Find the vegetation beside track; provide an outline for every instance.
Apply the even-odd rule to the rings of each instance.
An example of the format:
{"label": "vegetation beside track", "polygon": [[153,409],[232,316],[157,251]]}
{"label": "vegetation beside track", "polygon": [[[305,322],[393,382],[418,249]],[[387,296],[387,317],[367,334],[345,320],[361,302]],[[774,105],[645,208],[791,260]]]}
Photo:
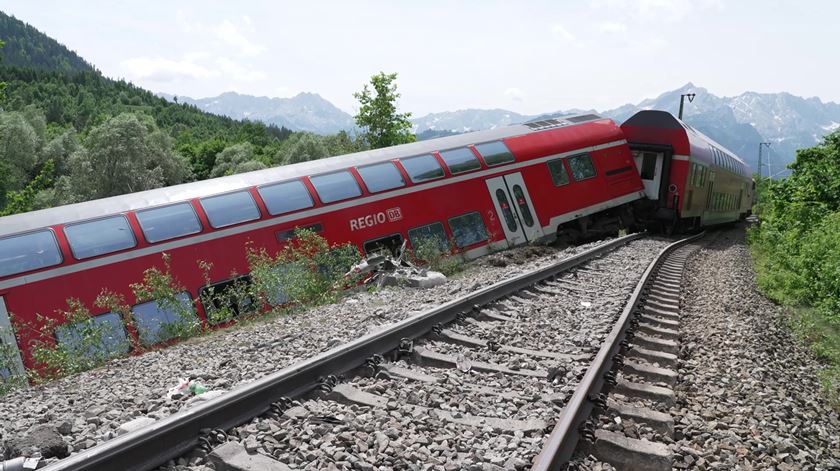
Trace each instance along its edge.
{"label": "vegetation beside track", "polygon": [[[139,332],[143,327],[138,324],[130,306],[121,295],[104,289],[91,307],[74,298],[67,299],[67,309],[61,312],[60,318],[38,315],[38,324],[25,322],[11,314],[16,332],[30,331],[39,334],[32,347],[36,369],[0,381],[0,395],[28,382],[38,384],[99,367],[113,359],[171,344],[176,341],[209,334],[215,331],[214,326],[264,321],[289,312],[336,301],[351,287],[357,285],[358,277],[347,272],[361,256],[352,244],[331,244],[312,230],[298,229],[292,242],[275,254],[249,246],[245,248],[251,273],[222,288],[212,286],[210,275],[212,263],[198,260],[198,268],[204,275],[208,288],[202,290],[196,299],[183,298],[186,289],[171,271],[169,254],[164,253],[160,264],[146,269],[141,280],[129,287],[137,304],[153,300],[164,310],[173,313],[175,320],[161,326],[160,331],[151,336],[123,336],[112,323],[98,321],[90,310],[107,311],[119,315],[128,331]],[[415,262],[452,274],[462,271],[464,264],[456,252],[438,241],[422,244],[411,256]],[[0,349],[0,371],[15,371],[11,349]],[[205,307],[208,322],[201,322],[194,313],[199,305]]]}
{"label": "vegetation beside track", "polygon": [[790,324],[792,329],[826,364],[822,379],[829,399],[840,410],[840,130],[826,136],[820,145],[798,151],[796,161],[790,165],[793,174],[782,180],[760,179],[756,210],[761,222],[750,229],[748,238],[757,270],[759,288],[771,299],[790,308]]}

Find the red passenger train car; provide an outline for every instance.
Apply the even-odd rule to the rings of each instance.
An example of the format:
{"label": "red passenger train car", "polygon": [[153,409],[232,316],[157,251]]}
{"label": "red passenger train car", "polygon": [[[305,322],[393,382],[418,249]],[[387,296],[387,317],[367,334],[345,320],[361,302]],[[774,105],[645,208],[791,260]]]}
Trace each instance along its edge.
{"label": "red passenger train car", "polygon": [[[524,243],[603,233],[637,225],[687,229],[736,220],[750,213],[754,188],[747,165],[732,153],[665,111],[641,111],[619,127],[610,120],[593,115],[572,116],[459,135],[120,196],[0,218],[0,361],[0,379],[34,366],[31,347],[44,323],[36,314],[55,319],[72,296],[89,307],[104,288],[122,295],[132,305],[132,326],[116,312],[98,312],[94,320],[111,324],[117,338],[102,348],[120,348],[130,339],[149,346],[167,341],[166,324],[176,320],[175,314],[155,301],[136,301],[128,285],[141,281],[144,270],[161,265],[162,253],[169,254],[173,273],[188,290],[179,296],[201,322],[208,322],[204,306],[195,301],[208,283],[196,265],[199,259],[212,262],[210,286],[223,287],[231,282],[231,273],[247,274],[246,244],[276,252],[290,239],[296,227],[310,227],[333,243],[352,242],[364,253],[432,236],[452,241],[466,258]],[[53,342],[74,342],[72,330],[57,331]],[[10,314],[35,328],[15,331]]]}
{"label": "red passenger train car", "polygon": [[687,124],[664,111],[648,110],[639,112],[627,120],[621,127],[629,143],[645,189],[649,217],[670,230],[688,230],[743,219],[751,213],[755,186],[749,166],[733,153]]}
{"label": "red passenger train car", "polygon": [[[55,317],[72,296],[89,307],[104,288],[122,295],[132,306],[132,328],[115,312],[96,313],[96,321],[110,323],[123,341],[129,338],[151,346],[167,340],[165,325],[175,320],[174,313],[154,301],[139,303],[128,286],[141,280],[144,270],[161,264],[161,253],[170,254],[173,273],[188,290],[181,296],[203,323],[207,317],[201,302],[192,302],[207,283],[197,268],[197,259],[212,262],[211,285],[230,283],[231,273],[247,274],[246,244],[277,252],[297,227],[311,227],[333,243],[351,242],[364,252],[432,235],[451,240],[468,259],[509,246],[555,238],[559,232],[611,231],[634,221],[630,206],[645,198],[647,186],[639,176],[625,132],[612,121],[590,114],[537,122],[419,142],[131,194],[0,218],[0,339],[9,359],[0,373],[2,377],[34,365],[30,346],[42,324],[36,314]],[[10,313],[36,329],[15,332]],[[53,339],[59,343],[74,341],[70,333]]]}

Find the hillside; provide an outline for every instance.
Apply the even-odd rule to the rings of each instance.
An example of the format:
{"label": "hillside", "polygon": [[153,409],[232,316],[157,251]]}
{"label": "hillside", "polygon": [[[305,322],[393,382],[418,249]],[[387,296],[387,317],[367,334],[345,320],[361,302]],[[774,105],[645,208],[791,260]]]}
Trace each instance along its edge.
{"label": "hillside", "polygon": [[6,43],[0,50],[0,81],[5,83],[0,110],[0,215],[103,197],[282,164],[292,159],[304,160],[353,151],[356,144],[345,135],[320,141],[308,136],[296,136],[289,129],[256,121],[238,120],[203,111],[193,105],[172,103],[128,82],[107,78],[76,54],[34,28],[0,12],[0,39]]}
{"label": "hillside", "polygon": [[55,40],[43,34],[33,27],[0,11],[0,38],[6,43],[2,50],[2,64],[27,68],[69,72],[79,72],[94,71],[94,67],[77,54],[71,51]]}
{"label": "hillside", "polygon": [[130,83],[105,77],[78,55],[26,23],[0,12],[0,39],[6,43],[0,51],[0,81],[6,82],[5,97],[2,108],[8,111],[20,111],[30,106],[43,112],[47,125],[54,129],[72,129],[85,136],[92,126],[100,123],[108,117],[124,113],[141,113],[152,117],[157,125],[174,138],[176,148],[193,161],[202,144],[211,141],[216,148],[239,142],[250,142],[256,146],[258,152],[290,135],[290,130],[257,122],[241,121],[205,112],[187,104],[174,104]]}

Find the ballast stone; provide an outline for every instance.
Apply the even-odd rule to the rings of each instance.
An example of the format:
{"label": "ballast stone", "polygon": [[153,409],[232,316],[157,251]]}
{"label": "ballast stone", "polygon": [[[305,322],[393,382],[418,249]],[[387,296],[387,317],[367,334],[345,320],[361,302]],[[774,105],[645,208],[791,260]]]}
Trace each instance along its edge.
{"label": "ballast stone", "polygon": [[117,433],[118,436],[133,432],[142,428],[148,425],[153,424],[156,420],[152,418],[148,417],[139,417],[123,424],[118,428]]}
{"label": "ballast stone", "polygon": [[33,426],[23,437],[14,437],[9,439],[4,443],[5,453],[5,459],[11,459],[20,456],[31,456],[38,453],[44,458],[66,458],[69,454],[68,445],[54,427],[42,425]]}
{"label": "ballast stone", "polygon": [[397,272],[385,274],[383,284],[387,286],[405,286],[424,289],[430,288],[444,284],[447,278],[441,273],[433,271],[426,271],[425,274],[413,273],[404,274],[397,271]]}
{"label": "ballast stone", "polygon": [[209,456],[215,467],[216,471],[291,471],[288,466],[265,455],[261,454],[248,454],[244,446],[237,442],[226,442],[213,450]]}

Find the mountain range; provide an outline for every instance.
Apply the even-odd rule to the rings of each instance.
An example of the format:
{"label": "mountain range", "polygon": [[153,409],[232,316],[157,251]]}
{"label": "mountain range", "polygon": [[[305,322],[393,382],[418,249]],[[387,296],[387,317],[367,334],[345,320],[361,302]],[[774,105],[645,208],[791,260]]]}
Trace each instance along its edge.
{"label": "mountain range", "polygon": [[[785,165],[794,160],[796,149],[815,145],[826,134],[840,127],[840,105],[832,102],[823,103],[819,98],[803,98],[787,93],[766,93],[746,92],[734,97],[719,97],[689,82],[680,88],[663,93],[657,97],[607,110],[588,110],[572,109],[535,115],[526,115],[503,109],[469,109],[432,113],[412,119],[414,130],[420,138],[467,132],[571,114],[595,112],[621,123],[639,110],[648,109],[661,109],[677,114],[681,94],[695,93],[694,101],[685,103],[684,120],[744,159],[756,170],[759,142],[770,142],[769,171],[774,174],[782,172]],[[302,93],[290,98],[259,97],[228,92],[216,97],[198,99],[178,97],[179,101],[193,104],[202,110],[235,118],[257,120],[291,129],[326,134],[334,133],[340,130],[354,131],[353,117],[315,93]],[[172,95],[158,94],[170,100],[176,99]],[[767,174],[767,156],[762,174]]]}

